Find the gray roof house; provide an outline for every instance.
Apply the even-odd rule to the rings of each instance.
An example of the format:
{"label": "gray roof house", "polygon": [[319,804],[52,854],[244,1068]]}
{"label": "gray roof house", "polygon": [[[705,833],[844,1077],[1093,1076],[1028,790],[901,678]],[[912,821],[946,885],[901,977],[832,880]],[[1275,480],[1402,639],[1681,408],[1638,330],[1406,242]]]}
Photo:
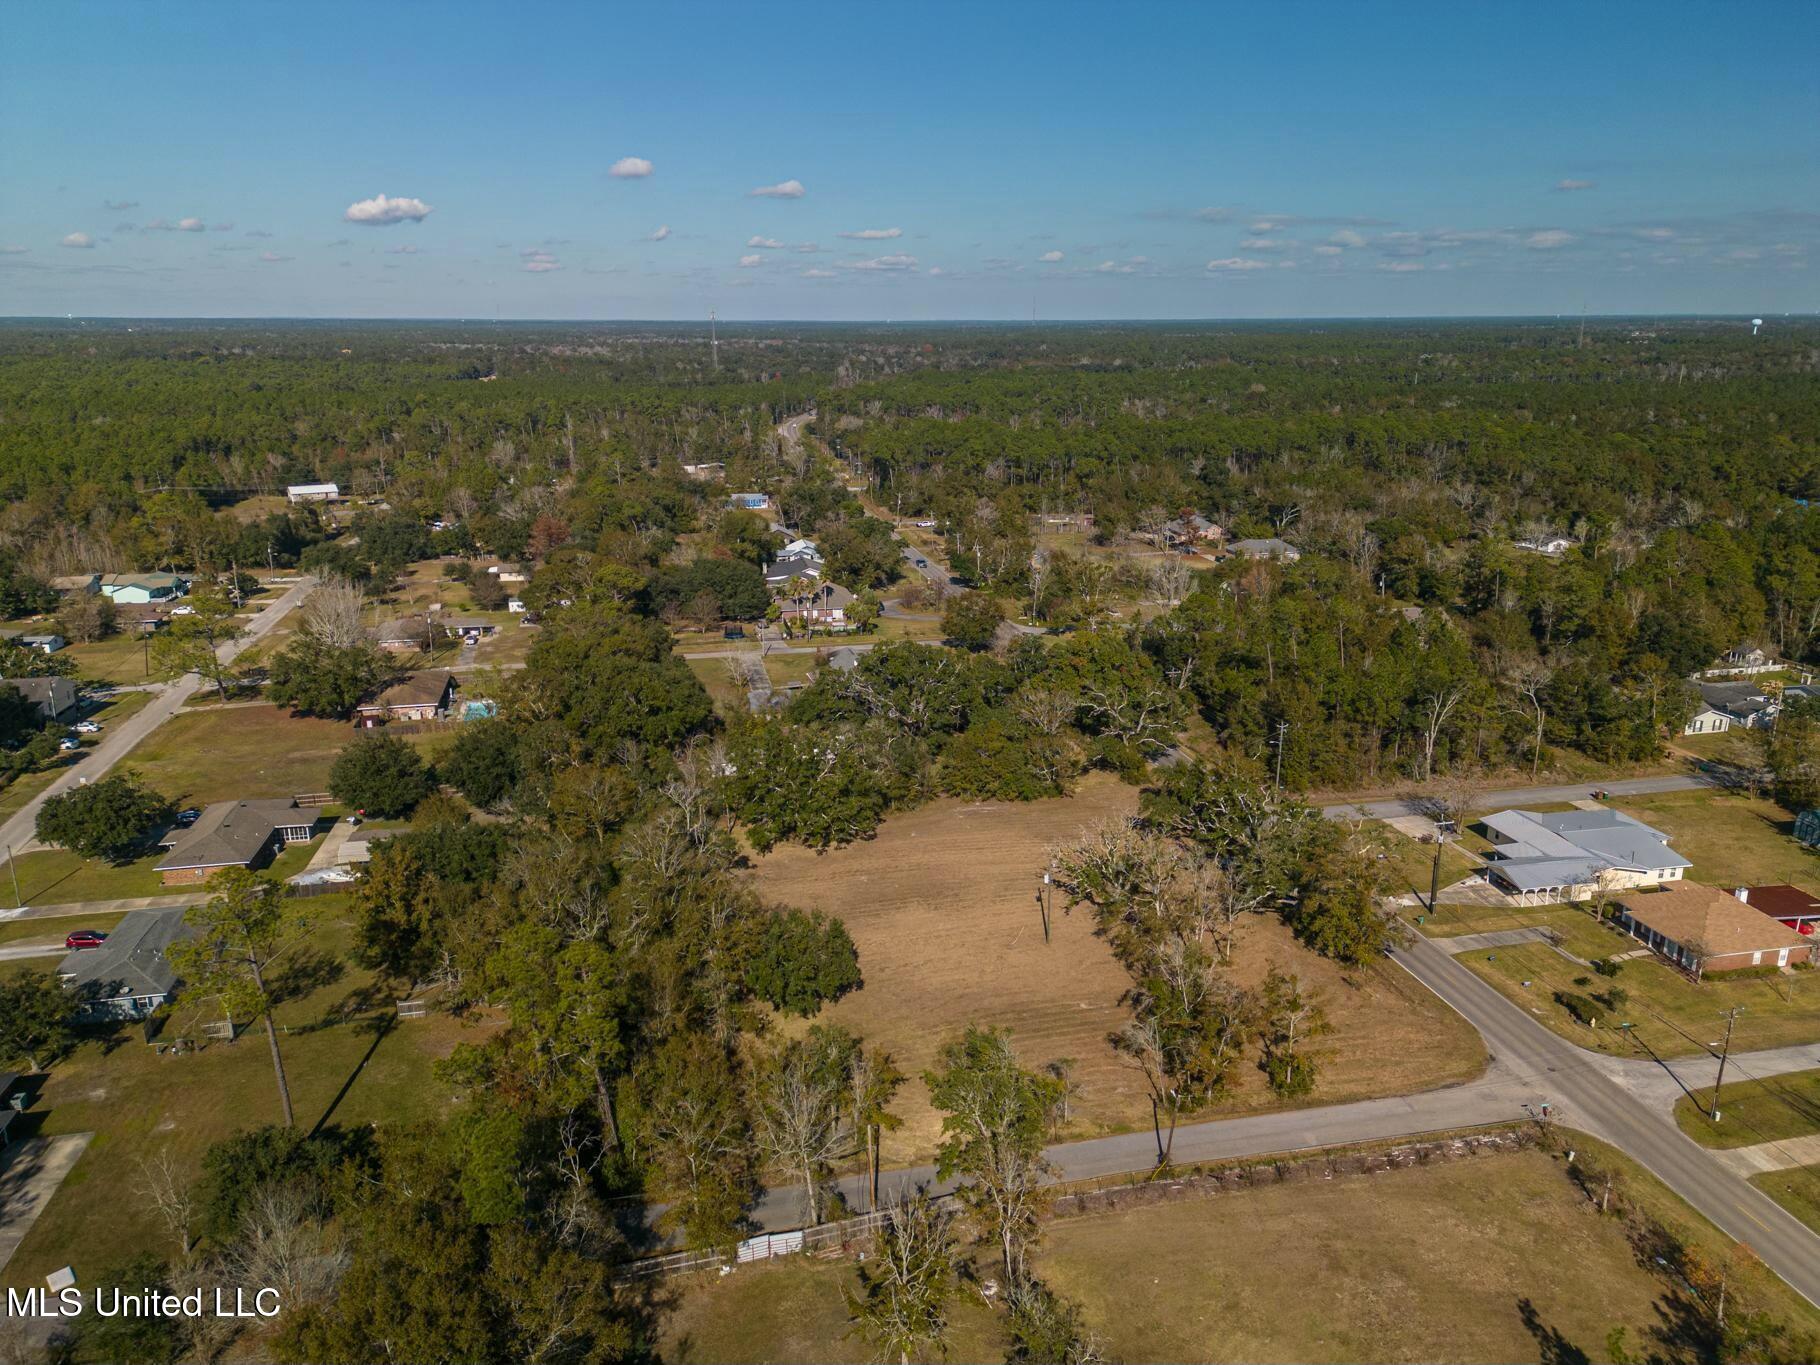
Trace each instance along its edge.
{"label": "gray roof house", "polygon": [[835,650],[828,656],[827,667],[833,670],[843,672],[851,672],[858,668],[861,658],[861,652],[847,645]]}
{"label": "gray roof house", "polygon": [[1238,540],[1228,546],[1230,553],[1252,559],[1272,559],[1294,562],[1301,557],[1300,551],[1281,539],[1270,538]]}
{"label": "gray roof house", "polygon": [[161,844],[170,851],[154,866],[167,886],[198,883],[225,867],[258,867],[288,843],[308,841],[314,834],[314,814],[299,808],[290,798],[218,802],[207,806],[191,827],[171,830]]}
{"label": "gray roof house", "polygon": [[69,678],[60,676],[14,678],[0,680],[0,685],[11,687],[37,706],[39,713],[44,720],[54,723],[78,708],[79,696],[75,683]]}
{"label": "gray roof house", "polygon": [[1668,836],[1621,812],[1609,809],[1538,812],[1512,809],[1485,816],[1482,830],[1493,847],[1487,871],[1492,884],[1512,895],[1553,900],[1589,899],[1604,878],[1609,889],[1629,889],[1679,879],[1691,863],[1668,846]]}
{"label": "gray roof house", "polygon": [[764,576],[767,586],[775,588],[785,585],[793,578],[816,579],[821,577],[825,569],[825,561],[813,551],[803,551],[777,558],[765,569]]}
{"label": "gray roof house", "polygon": [[1757,685],[1747,682],[1714,682],[1699,684],[1698,689],[1705,707],[1729,716],[1734,724],[1757,729],[1768,724],[1780,709],[1779,703],[1772,699]]}
{"label": "gray roof house", "polygon": [[193,928],[185,924],[183,910],[136,910],[127,914],[111,931],[102,947],[72,951],[61,963],[57,972],[65,987],[77,996],[77,1016],[90,1021],[142,1018],[172,998],[179,982],[164,953],[172,943],[193,935]]}

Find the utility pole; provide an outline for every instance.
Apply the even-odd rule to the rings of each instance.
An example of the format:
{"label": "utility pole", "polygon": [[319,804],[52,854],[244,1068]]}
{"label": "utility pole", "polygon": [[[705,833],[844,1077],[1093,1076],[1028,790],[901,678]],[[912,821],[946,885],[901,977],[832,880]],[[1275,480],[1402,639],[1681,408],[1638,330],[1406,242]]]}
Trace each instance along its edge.
{"label": "utility pole", "polygon": [[1048,945],[1051,940],[1051,906],[1053,879],[1053,865],[1043,873],[1042,885],[1038,898],[1041,909],[1044,941]]}
{"label": "utility pole", "polygon": [[1275,785],[1278,790],[1282,790],[1282,768],[1284,741],[1290,723],[1285,720],[1279,720],[1277,724],[1275,774]]}
{"label": "utility pole", "polygon": [[1727,1019],[1727,1028],[1722,1049],[1709,1117],[1714,1122],[1718,1122],[1720,1118],[1719,1098],[1736,1016],[1743,1007],[1735,1005],[1725,1012]]}
{"label": "utility pole", "polygon": [[1431,915],[1437,913],[1438,894],[1442,855],[1446,841],[1446,833],[1443,822],[1436,821],[1436,846],[1431,871],[1431,887],[1428,908]]}

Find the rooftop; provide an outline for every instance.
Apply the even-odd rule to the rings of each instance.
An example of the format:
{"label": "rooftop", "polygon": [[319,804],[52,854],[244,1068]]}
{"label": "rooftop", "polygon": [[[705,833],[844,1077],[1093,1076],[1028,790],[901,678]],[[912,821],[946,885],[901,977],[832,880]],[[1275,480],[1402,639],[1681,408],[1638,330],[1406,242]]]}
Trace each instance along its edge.
{"label": "rooftop", "polygon": [[60,963],[59,976],[78,994],[95,1000],[170,993],[176,985],[176,976],[163,954],[170,944],[194,932],[184,922],[183,910],[141,910],[130,911],[114,928],[100,948],[73,951]]}
{"label": "rooftop", "polygon": [[240,866],[251,862],[261,851],[276,829],[313,823],[313,817],[297,808],[289,798],[219,802],[207,806],[191,828],[176,833],[168,854],[155,865],[158,871],[208,867]]}
{"label": "rooftop", "polygon": [[1705,958],[1807,945],[1808,939],[1718,888],[1685,882],[1670,888],[1621,896],[1617,902],[1631,919]]}
{"label": "rooftop", "polygon": [[1523,890],[1592,883],[1603,870],[1655,871],[1689,867],[1692,863],[1668,847],[1668,836],[1619,811],[1608,809],[1544,813],[1513,809],[1486,816],[1482,824],[1495,835],[1498,875]]}
{"label": "rooftop", "polygon": [[1742,887],[1733,893],[1736,898],[1766,915],[1779,920],[1820,918],[1820,898],[1801,888],[1786,883],[1758,886]]}
{"label": "rooftop", "polygon": [[382,690],[369,702],[362,703],[362,708],[437,705],[443,701],[455,680],[446,668],[417,672]]}

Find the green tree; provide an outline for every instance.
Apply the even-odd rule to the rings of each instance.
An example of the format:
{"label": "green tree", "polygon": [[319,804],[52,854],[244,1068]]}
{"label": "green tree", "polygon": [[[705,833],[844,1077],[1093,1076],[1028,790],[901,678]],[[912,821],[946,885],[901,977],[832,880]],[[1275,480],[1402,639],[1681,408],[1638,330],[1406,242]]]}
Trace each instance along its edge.
{"label": "green tree", "polygon": [[1313,1089],[1317,1065],[1308,1048],[1311,1041],[1333,1031],[1317,995],[1306,988],[1298,977],[1271,967],[1259,992],[1257,1015],[1263,1051],[1260,1063],[1274,1092],[1283,1097],[1303,1096]]}
{"label": "green tree", "polygon": [[86,857],[98,858],[117,863],[128,861],[143,849],[150,834],[173,817],[174,807],[168,799],[144,786],[131,771],[122,771],[48,799],[40,806],[35,825],[38,838]]}
{"label": "green tree", "polygon": [[464,724],[448,752],[438,759],[438,773],[475,805],[484,809],[498,809],[511,797],[522,776],[519,735],[508,723],[494,719],[484,719]]}
{"label": "green tree", "polygon": [[73,1036],[75,999],[51,974],[29,970],[10,980],[0,981],[0,1063],[14,1064],[22,1060],[34,1073],[67,1048]]}
{"label": "green tree", "polygon": [[362,700],[395,676],[395,669],[377,648],[363,641],[343,646],[335,646],[305,631],[276,655],[271,664],[267,694],[272,701],[290,706],[295,713],[328,718],[346,718]]}
{"label": "green tree", "polygon": [[710,1039],[699,1034],[677,1034],[651,1055],[641,1077],[649,1091],[643,1103],[652,1159],[660,1187],[670,1203],[662,1222],[681,1229],[691,1247],[725,1247],[737,1240],[742,1215],[756,1188],[749,1122],[740,1099],[741,1091],[725,1053]]}
{"label": "green tree", "polygon": [[285,938],[305,933],[308,922],[300,915],[286,916],[284,886],[240,867],[218,872],[211,883],[214,893],[206,903],[185,913],[185,923],[197,929],[194,937],[171,944],[166,957],[193,993],[219,996],[230,1021],[263,1020],[286,1128],[294,1124],[292,1101],[272,1013],[273,1002],[265,977]]}
{"label": "green tree", "polygon": [[815,1025],[802,1038],[786,1040],[763,1056],[754,1069],[752,1112],[755,1132],[761,1151],[773,1168],[801,1181],[807,1222],[812,1226],[821,1223],[824,1209],[823,1186],[835,1161],[851,1153],[856,1145],[849,1085],[853,1066],[862,1053],[860,1042],[840,1026]]}
{"label": "green tree", "polygon": [[965,592],[948,596],[943,610],[942,623],[944,635],[951,642],[964,648],[975,651],[987,649],[993,644],[997,631],[1008,615],[1003,600],[988,593]]}
{"label": "green tree", "polygon": [[222,650],[245,634],[238,621],[238,609],[220,589],[207,588],[196,591],[188,600],[189,612],[173,616],[151,643],[152,660],[162,672],[177,674],[196,672],[213,683],[221,700],[228,699],[228,684],[235,675],[222,656]]}
{"label": "green tree", "polygon": [[436,879],[414,849],[394,838],[378,845],[353,893],[358,960],[394,980],[411,983],[422,979],[434,962],[439,911]]}
{"label": "green tree", "polygon": [[746,982],[753,993],[781,1011],[806,1017],[863,984],[856,947],[842,922],[824,914],[790,908],[768,915],[755,950],[746,965]]}
{"label": "green tree", "polygon": [[336,800],[374,817],[389,818],[409,813],[431,790],[430,776],[416,750],[406,742],[390,735],[367,733],[343,749],[330,770],[329,788]]}
{"label": "green tree", "polygon": [[1027,1253],[1036,1236],[1039,1216],[1048,1199],[1043,1186],[1050,1169],[1041,1152],[1048,1114],[1058,1099],[1059,1081],[1021,1069],[1006,1031],[975,1026],[937,1052],[935,1068],[924,1075],[934,1105],[945,1113],[937,1156],[937,1173],[944,1180],[958,1177],[964,1182],[956,1193],[977,1219],[985,1236],[998,1244],[1007,1286],[1021,1287],[1028,1278]]}

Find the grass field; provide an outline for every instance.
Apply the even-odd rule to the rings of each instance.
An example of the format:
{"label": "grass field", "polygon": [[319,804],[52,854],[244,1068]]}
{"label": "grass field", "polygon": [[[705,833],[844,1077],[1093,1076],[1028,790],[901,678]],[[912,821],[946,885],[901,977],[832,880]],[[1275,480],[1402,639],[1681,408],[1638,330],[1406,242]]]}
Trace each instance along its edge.
{"label": "grass field", "polygon": [[[1621,1325],[1635,1358],[1681,1358],[1656,1339],[1666,1285],[1640,1267],[1617,1219],[1600,1217],[1574,1188],[1557,1158],[1525,1151],[1357,1177],[1263,1188],[1047,1224],[1036,1260],[1038,1275],[1083,1305],[1085,1324],[1102,1339],[1108,1359],[1200,1361],[1478,1361],[1606,1359],[1608,1332]],[[861,1361],[871,1358],[863,1343],[847,1338],[840,1290],[856,1282],[850,1264],[796,1259],[683,1282],[664,1334],[663,1356],[676,1362]],[[1001,1359],[1003,1322],[969,1296],[955,1313],[949,1359]],[[1749,1284],[1753,1297],[1811,1329],[1819,1317],[1760,1271]],[[1697,1226],[1682,1205],[1634,1167],[1627,1190],[1685,1227]],[[1720,1235],[1700,1223],[1696,1235],[1716,1248]]]}
{"label": "grass field", "polygon": [[1680,1129],[1702,1145],[1713,1148],[1734,1148],[1820,1133],[1820,1071],[1807,1071],[1759,1080],[1744,1081],[1724,1086],[1719,1093],[1720,1123],[1714,1124],[1707,1115],[1712,1093],[1705,1090],[1697,1101],[1684,1095],[1676,1104],[1675,1117]]}
{"label": "grass field", "polygon": [[1672,847],[1693,863],[1690,879],[1719,886],[1789,883],[1820,886],[1820,856],[1792,839],[1793,817],[1770,800],[1703,790],[1621,798],[1611,804],[1669,835]]}
{"label": "grass field", "polygon": [[[110,1041],[87,1041],[54,1068],[31,1113],[42,1116],[42,1134],[94,1132],[94,1140],[4,1271],[7,1285],[39,1283],[48,1271],[70,1263],[84,1279],[120,1256],[141,1250],[175,1251],[138,1192],[137,1156],[168,1149],[186,1172],[194,1172],[207,1145],[237,1131],[280,1119],[272,1066],[261,1030],[249,1031],[233,1044],[211,1043],[199,1054],[160,1056],[129,1027]],[[397,1021],[389,994],[344,959],[348,935],[344,897],[328,896],[290,904],[292,913],[309,915],[314,926],[279,973],[281,1042],[299,1125],[307,1130],[327,1114],[337,1123],[404,1122],[446,1113],[452,1097],[430,1074],[431,1064],[472,1033],[447,1015]],[[203,1007],[180,1007],[165,1038],[191,1031]]]}
{"label": "grass field", "polygon": [[1752,1183],[1813,1230],[1820,1233],[1820,1166],[1805,1166],[1752,1177]]}
{"label": "grass field", "polygon": [[[1794,976],[1694,982],[1653,955],[1625,961],[1615,982],[1598,977],[1543,944],[1531,943],[1460,954],[1457,959],[1554,1031],[1584,1047],[1624,1056],[1681,1056],[1706,1050],[1723,1029],[1720,1012],[1741,1005],[1733,1038],[1736,1052],[1820,1041],[1820,979],[1805,971]],[[1589,961],[1636,949],[1636,941],[1571,910],[1558,910],[1545,920],[1566,933],[1565,950]],[[1579,1024],[1552,997],[1557,990],[1596,996],[1612,984],[1622,987],[1630,999],[1613,1013],[1607,1024],[1632,1023],[1634,1038],[1614,1026],[1589,1027]]]}
{"label": "grass field", "polygon": [[[163,855],[158,849],[134,861],[117,866],[97,860],[86,859],[65,850],[56,849],[17,855],[14,860],[21,892],[27,905],[39,905],[178,894],[197,888],[165,886],[154,866]],[[314,840],[306,844],[291,844],[261,872],[281,880],[303,870],[315,848]],[[0,906],[11,907],[13,888],[11,877],[0,868]]]}
{"label": "grass field", "polygon": [[[1118,1061],[1105,1040],[1127,1017],[1119,1001],[1130,981],[1093,929],[1087,910],[1055,914],[1053,943],[1044,945],[1036,895],[1050,847],[1105,819],[1127,817],[1135,808],[1136,792],[1108,777],[1096,774],[1074,798],[1018,804],[941,801],[888,819],[875,839],[821,855],[793,846],[757,860],[757,886],[769,900],[827,911],[842,919],[855,939],[867,985],[823,1013],[890,1051],[911,1079],[896,1106],[906,1125],[885,1138],[887,1161],[900,1165],[929,1157],[940,1125],[919,1076],[941,1043],[975,1022],[1009,1028],[1025,1066],[1071,1058],[1080,1088],[1072,1132],[1082,1136],[1126,1129],[1148,1121],[1141,1078]],[[1476,1033],[1398,969],[1388,965],[1349,975],[1296,945],[1278,921],[1255,916],[1242,926],[1233,974],[1246,985],[1256,984],[1272,963],[1296,972],[1320,992],[1337,1034],[1324,1041],[1321,1077],[1310,1103],[1325,1103],[1423,1089],[1476,1075],[1485,1057]],[[1233,1095],[1212,1115],[1267,1108],[1273,1097],[1248,1063],[1235,1071]]]}
{"label": "grass field", "polygon": [[152,787],[191,806],[226,799],[283,797],[326,789],[328,771],[338,753],[354,736],[351,727],[342,722],[296,717],[280,707],[261,705],[180,714],[153,732],[125,758],[125,765],[137,770]]}

